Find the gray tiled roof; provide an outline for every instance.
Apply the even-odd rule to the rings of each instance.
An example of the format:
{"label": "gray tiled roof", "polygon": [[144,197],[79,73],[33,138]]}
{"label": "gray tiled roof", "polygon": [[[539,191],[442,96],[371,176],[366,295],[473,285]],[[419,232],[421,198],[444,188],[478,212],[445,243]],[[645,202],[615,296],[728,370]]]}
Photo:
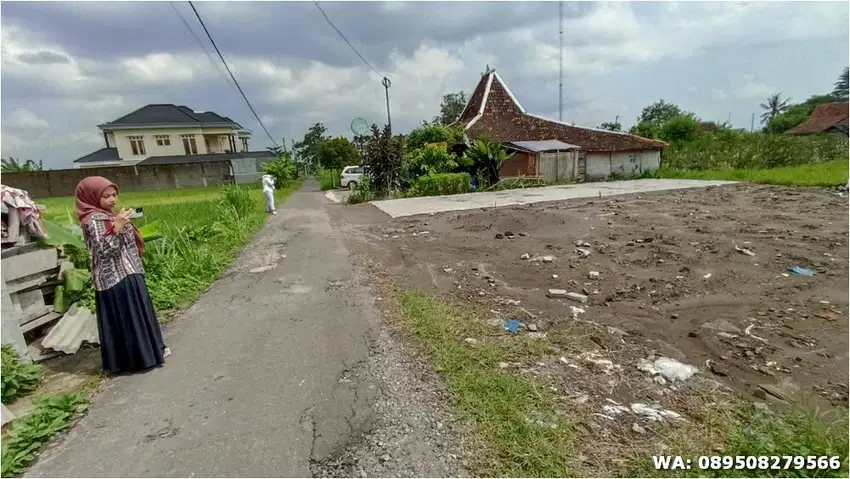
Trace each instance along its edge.
{"label": "gray tiled roof", "polygon": [[103,162],[120,161],[118,154],[117,148],[102,148],[102,149],[95,151],[77,159],[74,163]]}
{"label": "gray tiled roof", "polygon": [[150,104],[117,119],[99,126],[107,128],[111,126],[158,125],[178,125],[229,124],[240,125],[231,119],[210,111],[202,112],[196,112],[186,106],[180,106],[172,104]]}

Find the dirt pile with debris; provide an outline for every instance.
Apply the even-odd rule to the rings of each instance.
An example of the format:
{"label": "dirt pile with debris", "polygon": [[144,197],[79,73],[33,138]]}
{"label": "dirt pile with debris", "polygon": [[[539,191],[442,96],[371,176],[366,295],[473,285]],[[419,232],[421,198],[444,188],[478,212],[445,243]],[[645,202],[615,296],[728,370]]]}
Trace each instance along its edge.
{"label": "dirt pile with debris", "polygon": [[[774,397],[789,389],[834,405],[847,405],[848,397],[848,231],[847,200],[827,190],[750,185],[728,186],[437,214],[391,220],[368,206],[346,209],[345,222],[359,225],[353,238],[361,250],[387,267],[390,275],[415,288],[468,305],[500,331],[505,317],[522,321],[521,333],[581,341],[571,356],[562,349],[537,365],[507,366],[558,373],[564,384],[585,384],[589,390],[572,392],[571,402],[592,404],[597,413],[606,405],[612,412],[642,403],[636,386],[669,390],[675,383],[637,368],[662,358],[697,367],[700,375],[728,388],[761,398]],[[611,381],[580,381],[586,368],[592,368]],[[643,391],[656,399],[659,392]]]}

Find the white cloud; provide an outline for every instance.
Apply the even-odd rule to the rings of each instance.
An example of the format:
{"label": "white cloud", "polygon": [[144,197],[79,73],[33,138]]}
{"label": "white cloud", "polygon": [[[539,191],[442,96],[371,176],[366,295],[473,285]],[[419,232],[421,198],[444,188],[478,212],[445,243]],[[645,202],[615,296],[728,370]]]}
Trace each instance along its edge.
{"label": "white cloud", "polygon": [[741,87],[737,88],[731,92],[732,97],[739,99],[763,99],[770,95],[775,93],[775,89],[772,87],[760,81],[751,80],[744,83]]}
{"label": "white cloud", "polygon": [[11,114],[8,119],[3,121],[3,126],[7,127],[29,129],[45,129],[50,127],[47,121],[46,121],[27,109],[20,108],[16,108]]}
{"label": "white cloud", "polygon": [[271,128],[275,126],[276,124],[280,123],[281,119],[279,117],[271,115],[262,115],[260,118],[263,123],[267,128]]}

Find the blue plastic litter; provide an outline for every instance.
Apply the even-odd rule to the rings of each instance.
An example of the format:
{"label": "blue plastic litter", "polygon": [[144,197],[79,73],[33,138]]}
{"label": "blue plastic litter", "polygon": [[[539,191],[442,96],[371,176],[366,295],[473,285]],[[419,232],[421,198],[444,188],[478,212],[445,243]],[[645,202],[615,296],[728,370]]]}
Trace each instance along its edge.
{"label": "blue plastic litter", "polygon": [[506,329],[513,335],[517,334],[518,331],[520,326],[520,321],[516,319],[509,319],[507,320],[506,321]]}
{"label": "blue plastic litter", "polygon": [[795,275],[806,276],[814,276],[817,274],[816,273],[808,269],[796,266],[788,267],[788,271]]}

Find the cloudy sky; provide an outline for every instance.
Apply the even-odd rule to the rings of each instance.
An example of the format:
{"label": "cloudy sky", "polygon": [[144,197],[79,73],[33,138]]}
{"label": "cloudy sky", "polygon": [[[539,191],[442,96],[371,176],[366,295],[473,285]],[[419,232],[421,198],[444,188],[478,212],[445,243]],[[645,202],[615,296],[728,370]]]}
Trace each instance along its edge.
{"label": "cloudy sky", "polygon": [[[564,120],[590,126],[619,117],[624,126],[631,126],[642,107],[662,97],[709,120],[726,121],[747,128],[762,99],[777,91],[796,100],[828,91],[848,60],[848,2],[796,2],[566,3],[564,7]],[[174,9],[184,17],[211,55],[215,56],[187,2],[1,2],[2,11],[2,105],[2,155],[44,161],[45,167],[58,168],[103,145],[96,124],[117,118],[148,103],[175,103],[232,117],[254,131],[251,149],[261,149],[271,144],[220,66],[209,58]],[[494,66],[528,112],[558,117],[558,2],[321,2],[328,16],[373,66],[392,80],[390,92],[394,130],[404,132],[437,114],[442,94],[461,90],[472,91],[486,65]],[[348,135],[351,119],[359,117],[381,124],[387,118],[381,81],[332,30],[312,2],[230,2],[195,4],[245,92],[273,136],[300,139],[310,124],[323,121],[333,135]]]}

